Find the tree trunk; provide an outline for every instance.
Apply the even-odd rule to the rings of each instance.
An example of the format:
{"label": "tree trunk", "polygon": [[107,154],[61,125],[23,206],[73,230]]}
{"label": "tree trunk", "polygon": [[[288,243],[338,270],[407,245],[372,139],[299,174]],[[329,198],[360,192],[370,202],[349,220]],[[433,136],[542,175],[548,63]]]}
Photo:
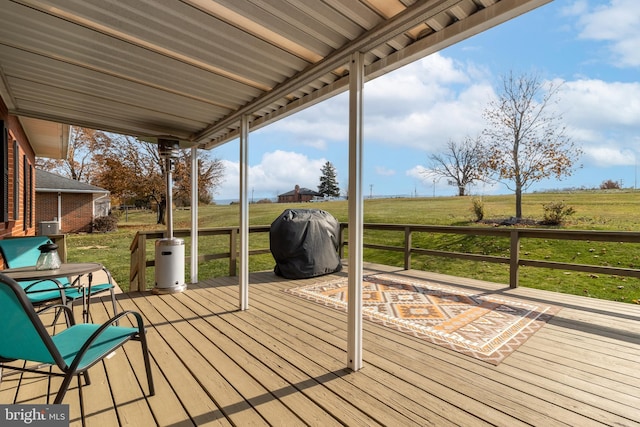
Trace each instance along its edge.
{"label": "tree trunk", "polygon": [[465,186],[463,185],[459,185],[458,188],[458,195],[461,196],[465,196]]}
{"label": "tree trunk", "polygon": [[163,195],[160,202],[158,205],[158,215],[157,224],[161,224],[165,225],[165,219],[166,203],[166,199]]}
{"label": "tree trunk", "polygon": [[519,220],[522,218],[522,190],[521,186],[517,186],[515,191],[516,201],[516,219]]}

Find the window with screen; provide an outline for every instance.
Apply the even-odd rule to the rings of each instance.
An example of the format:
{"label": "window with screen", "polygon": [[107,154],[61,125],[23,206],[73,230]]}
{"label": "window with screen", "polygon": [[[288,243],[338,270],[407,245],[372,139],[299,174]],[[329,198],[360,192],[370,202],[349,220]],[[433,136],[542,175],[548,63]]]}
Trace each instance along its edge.
{"label": "window with screen", "polygon": [[7,222],[9,219],[9,163],[8,140],[8,130],[5,125],[5,121],[0,121],[2,130],[2,148],[0,152],[3,178],[3,184],[0,188],[1,193],[0,197],[2,201],[2,212],[0,212],[0,222]]}
{"label": "window with screen", "polygon": [[19,219],[20,211],[19,209],[20,205],[20,163],[19,148],[18,141],[14,139],[13,142],[13,159],[14,163],[13,184],[13,219],[15,220]]}
{"label": "window with screen", "polygon": [[23,228],[25,231],[32,226],[32,204],[33,200],[32,193],[32,167],[29,163],[26,154],[23,158],[23,171],[24,175],[23,184]]}

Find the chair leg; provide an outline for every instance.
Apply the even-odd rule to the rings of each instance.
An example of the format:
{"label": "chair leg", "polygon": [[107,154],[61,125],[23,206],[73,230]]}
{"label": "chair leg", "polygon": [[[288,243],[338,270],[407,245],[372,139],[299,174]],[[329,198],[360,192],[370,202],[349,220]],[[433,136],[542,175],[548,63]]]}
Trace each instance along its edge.
{"label": "chair leg", "polygon": [[[112,303],[113,311],[113,315],[115,316],[118,314],[116,300],[115,296],[115,292],[113,288],[110,289]],[[109,270],[108,269],[103,267],[103,272],[107,275],[108,281],[109,284],[113,285],[113,281],[112,276]],[[119,326],[119,321],[118,319],[115,323],[116,326]]]}
{"label": "chair leg", "polygon": [[60,404],[64,398],[65,395],[69,387],[71,381],[75,375],[71,372],[70,372],[65,375],[62,383],[59,389],[53,404]]}
{"label": "chair leg", "polygon": [[[114,316],[118,314],[117,307],[116,299],[114,289],[112,289],[114,288],[110,289],[112,305],[113,309]],[[116,326],[119,326],[119,321],[118,319],[115,323]]]}
{"label": "chair leg", "polygon": [[[52,324],[52,326],[57,324],[60,314],[62,310],[57,309]],[[67,327],[71,326],[71,320],[68,313],[65,310],[64,316],[65,314],[65,322],[67,326]],[[68,301],[66,305],[71,309],[72,309],[72,301]]]}
{"label": "chair leg", "polygon": [[[85,417],[84,402],[82,388],[82,382],[81,377],[83,376],[82,374],[78,374],[77,379],[78,377],[78,388],[80,407],[80,411],[82,423],[83,427],[85,424]],[[86,371],[83,373],[86,374]],[[86,382],[86,377],[85,380]]]}
{"label": "chair leg", "polygon": [[140,337],[143,356],[147,378],[148,380],[149,396],[155,396],[155,391],[152,374],[149,354],[146,337],[146,333]]}

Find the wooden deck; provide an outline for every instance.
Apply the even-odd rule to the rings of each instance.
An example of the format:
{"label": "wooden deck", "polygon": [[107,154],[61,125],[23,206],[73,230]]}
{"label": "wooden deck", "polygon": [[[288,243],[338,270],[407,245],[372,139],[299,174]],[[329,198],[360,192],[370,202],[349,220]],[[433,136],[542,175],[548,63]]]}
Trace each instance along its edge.
{"label": "wooden deck", "polygon": [[[309,425],[397,426],[402,425],[594,426],[599,425],[624,426],[640,425],[640,306],[521,288],[510,290],[502,285],[412,271],[393,270],[388,267],[367,265],[367,271],[383,270],[414,277],[435,279],[479,290],[500,289],[509,295],[539,300],[563,306],[561,312],[497,367],[365,320],[364,327],[364,369],[355,373],[346,370],[346,314],[282,292],[284,288],[335,278],[335,275],[301,281],[284,281],[270,272],[251,274],[250,310],[239,312],[237,278],[214,279],[191,286],[184,293],[156,297],[149,292],[117,295],[122,308],[141,312],[149,324],[148,335],[157,394],[147,398],[144,371],[138,343],[129,343],[112,357],[91,370],[92,384],[83,388],[87,426],[275,425],[280,426]],[[29,374],[20,375],[6,371],[0,387],[0,403],[45,403],[49,381]],[[70,406],[72,426],[81,424],[76,383],[64,399]],[[106,299],[92,303],[94,321],[106,320],[110,302]]]}

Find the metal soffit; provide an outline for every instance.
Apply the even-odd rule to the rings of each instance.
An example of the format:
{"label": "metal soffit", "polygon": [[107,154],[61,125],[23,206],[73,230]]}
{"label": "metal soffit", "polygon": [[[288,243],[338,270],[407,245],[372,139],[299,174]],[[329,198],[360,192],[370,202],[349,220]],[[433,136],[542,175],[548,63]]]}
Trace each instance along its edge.
{"label": "metal soffit", "polygon": [[[11,114],[24,118],[23,125],[29,134],[30,123],[48,122],[80,126],[148,138],[170,135],[180,140],[182,146],[214,147],[238,137],[240,117],[247,115],[253,130],[348,89],[348,61],[353,52],[363,52],[366,80],[382,75],[546,3],[551,0],[137,0],[0,0],[0,93]],[[51,137],[35,141],[36,152],[56,152],[38,144],[51,144]]]}

